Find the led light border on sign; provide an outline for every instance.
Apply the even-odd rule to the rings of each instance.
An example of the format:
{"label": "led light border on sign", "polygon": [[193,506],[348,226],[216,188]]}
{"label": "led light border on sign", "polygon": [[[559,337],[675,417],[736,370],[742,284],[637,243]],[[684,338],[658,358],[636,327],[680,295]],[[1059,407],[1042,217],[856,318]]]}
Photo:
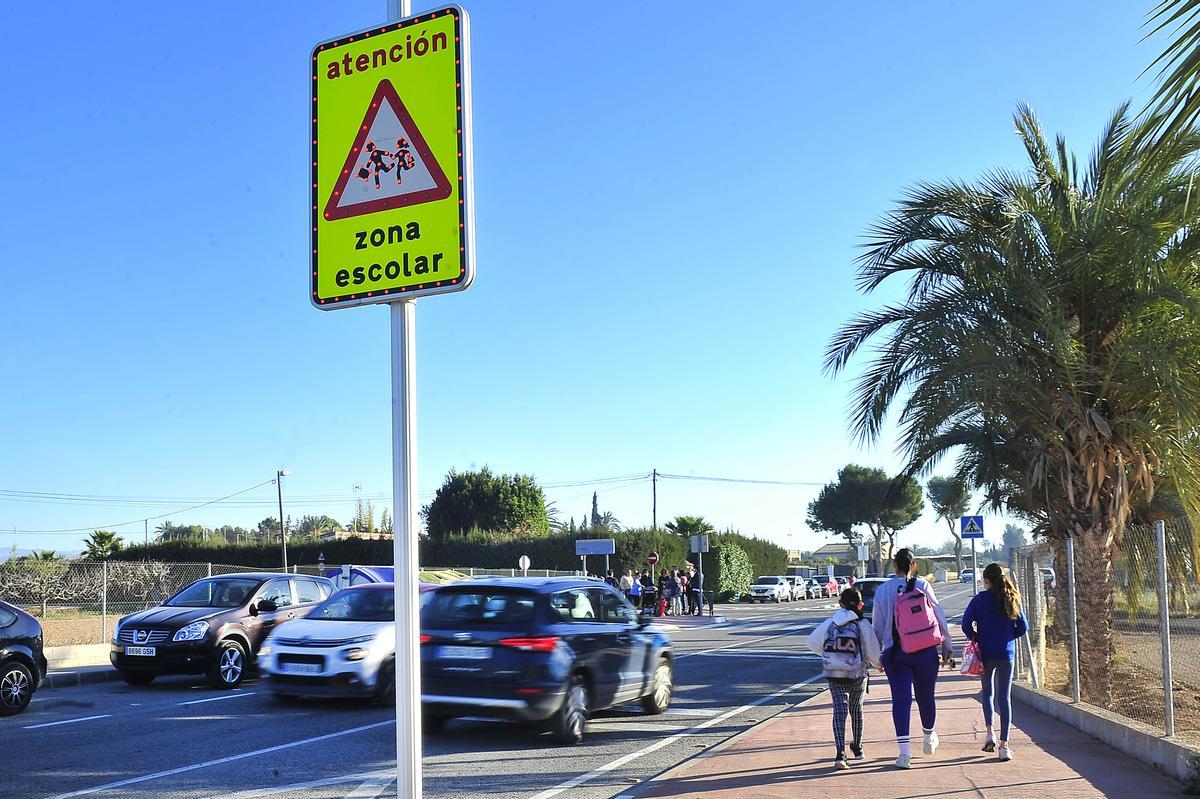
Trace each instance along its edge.
{"label": "led light border on sign", "polygon": [[[457,6],[447,6],[400,21],[318,44],[312,52],[311,153],[311,258],[310,299],[315,307],[325,310],[384,301],[382,297],[443,293],[466,288],[474,278],[473,249],[473,230],[469,223],[471,184],[467,179],[469,166],[468,137],[468,111],[464,100],[469,73],[462,61],[467,48],[463,22],[467,12]],[[317,178],[318,153],[317,108],[318,104],[319,54],[326,50],[385,33],[428,22],[445,15],[453,16],[456,48],[457,161],[458,168],[460,251],[462,271],[459,277],[408,286],[321,298],[318,291],[318,226],[322,211]]]}

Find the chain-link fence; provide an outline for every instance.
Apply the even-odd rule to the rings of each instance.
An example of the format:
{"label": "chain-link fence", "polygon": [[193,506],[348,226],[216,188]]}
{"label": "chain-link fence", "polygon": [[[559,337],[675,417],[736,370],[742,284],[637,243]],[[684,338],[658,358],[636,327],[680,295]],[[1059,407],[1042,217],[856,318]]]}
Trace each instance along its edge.
{"label": "chain-link fence", "polygon": [[1169,734],[1200,733],[1200,592],[1190,523],[1184,518],[1147,525],[1128,525],[1113,550],[1109,588],[1105,589],[1105,564],[1091,561],[1074,542],[1064,541],[1012,550],[1012,566],[1031,629],[1026,643],[1020,648],[1018,670],[1021,679],[1076,701],[1085,700]]}
{"label": "chain-link fence", "polygon": [[[99,561],[40,560],[27,558],[0,562],[0,598],[37,616],[42,625],[45,646],[59,646],[107,643],[117,620],[123,616],[158,604],[184,587],[205,577],[243,572],[283,572],[280,568],[247,567],[232,564]],[[477,567],[421,567],[423,577],[441,581],[484,576],[520,576],[526,573],[519,569],[485,569]],[[339,569],[333,565],[301,565],[288,568],[289,573],[320,575]],[[527,576],[570,576],[577,572],[531,569]]]}

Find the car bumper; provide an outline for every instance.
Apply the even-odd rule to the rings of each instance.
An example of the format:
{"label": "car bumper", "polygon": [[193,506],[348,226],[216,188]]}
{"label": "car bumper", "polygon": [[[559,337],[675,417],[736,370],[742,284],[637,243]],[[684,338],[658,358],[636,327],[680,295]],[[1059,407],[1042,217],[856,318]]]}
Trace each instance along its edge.
{"label": "car bumper", "polygon": [[[295,647],[273,644],[268,653],[259,657],[260,671],[265,682],[275,693],[314,696],[367,696],[376,692],[380,668],[385,660],[395,655],[390,649],[382,648],[375,650],[362,660],[348,661],[342,657],[343,647]],[[312,675],[286,671],[280,660],[289,658],[307,658],[320,663],[320,671]]]}
{"label": "car bumper", "polygon": [[551,717],[562,706],[566,692],[560,687],[552,689],[529,686],[517,688],[510,692],[495,692],[490,696],[470,695],[449,686],[425,685],[422,694],[422,710],[426,715],[448,717],[474,716],[513,721],[542,721]]}
{"label": "car bumper", "polygon": [[322,697],[363,697],[375,695],[376,684],[366,683],[359,674],[346,672],[325,676],[278,674],[264,672],[262,678],[271,691],[277,694]]}
{"label": "car bumper", "polygon": [[205,641],[195,644],[155,644],[156,654],[152,656],[133,656],[124,654],[125,644],[110,643],[110,662],[118,670],[162,674],[198,674],[206,672],[213,662],[212,651]]}

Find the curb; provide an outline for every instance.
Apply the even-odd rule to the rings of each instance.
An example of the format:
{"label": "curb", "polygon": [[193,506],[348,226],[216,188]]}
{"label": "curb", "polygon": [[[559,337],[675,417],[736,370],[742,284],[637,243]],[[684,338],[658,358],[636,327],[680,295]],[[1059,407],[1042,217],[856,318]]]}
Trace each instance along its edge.
{"label": "curb", "polygon": [[635,789],[618,794],[614,799],[635,799],[639,790],[652,783],[670,778],[687,767],[718,754],[751,734],[775,724],[786,714],[822,698],[829,689],[827,685],[812,695],[786,708],[763,722],[751,726],[703,751],[689,757],[666,770],[657,774],[641,783]]}
{"label": "curb", "polygon": [[116,669],[109,667],[94,670],[55,672],[48,673],[47,678],[39,685],[39,690],[64,688],[103,683],[120,680],[120,674]]}

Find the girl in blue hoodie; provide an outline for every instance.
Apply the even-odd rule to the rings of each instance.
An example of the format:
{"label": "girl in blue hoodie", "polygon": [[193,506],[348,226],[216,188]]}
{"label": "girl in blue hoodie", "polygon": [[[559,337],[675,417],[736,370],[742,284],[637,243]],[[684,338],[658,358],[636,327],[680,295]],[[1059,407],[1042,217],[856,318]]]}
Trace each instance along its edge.
{"label": "girl in blue hoodie", "polygon": [[[987,730],[987,739],[982,751],[989,752],[997,751],[999,760],[1010,761],[1012,757],[1009,741],[1011,714],[1010,692],[1012,679],[1012,663],[1015,653],[1015,642],[1027,632],[1027,621],[1021,609],[1020,596],[1013,582],[1000,564],[992,563],[983,572],[984,591],[977,594],[970,602],[962,618],[962,627],[967,637],[977,642],[984,665],[982,680],[982,703],[984,720]],[[993,724],[993,709],[1000,717],[1000,734],[998,751]]]}

